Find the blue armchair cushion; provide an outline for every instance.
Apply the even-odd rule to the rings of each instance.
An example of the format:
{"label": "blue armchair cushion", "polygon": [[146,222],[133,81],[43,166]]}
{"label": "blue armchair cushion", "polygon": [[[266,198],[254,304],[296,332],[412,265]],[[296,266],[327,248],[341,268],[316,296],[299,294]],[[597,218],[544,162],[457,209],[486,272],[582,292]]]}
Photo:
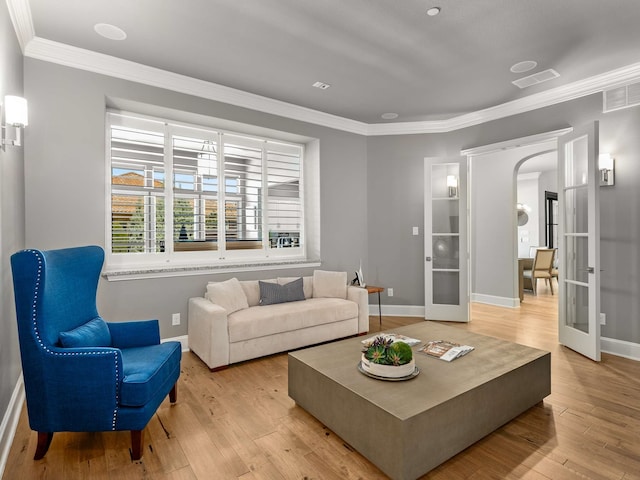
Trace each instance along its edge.
{"label": "blue armchair cushion", "polygon": [[65,332],[60,332],[59,337],[60,344],[66,348],[91,347],[106,347],[111,346],[111,335],[106,322],[101,317],[97,317],[72,330]]}
{"label": "blue armchair cushion", "polygon": [[120,405],[134,407],[143,406],[156,396],[158,391],[168,391],[171,387],[165,385],[168,378],[173,378],[173,372],[180,367],[181,351],[181,343],[173,341],[169,341],[158,345],[122,349],[123,380],[121,387],[119,401]]}

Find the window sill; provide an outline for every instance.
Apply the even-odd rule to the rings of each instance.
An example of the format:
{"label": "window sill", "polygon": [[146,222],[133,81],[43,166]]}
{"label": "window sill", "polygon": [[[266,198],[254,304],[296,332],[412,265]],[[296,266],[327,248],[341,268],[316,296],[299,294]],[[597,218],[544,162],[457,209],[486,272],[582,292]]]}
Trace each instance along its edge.
{"label": "window sill", "polygon": [[107,269],[102,273],[102,277],[109,281],[118,281],[174,277],[230,273],[250,271],[271,270],[275,270],[295,268],[318,267],[322,265],[320,260],[291,260],[287,261],[277,261],[261,263],[232,264],[218,265],[179,266],[165,267],[140,267],[128,269],[111,270]]}

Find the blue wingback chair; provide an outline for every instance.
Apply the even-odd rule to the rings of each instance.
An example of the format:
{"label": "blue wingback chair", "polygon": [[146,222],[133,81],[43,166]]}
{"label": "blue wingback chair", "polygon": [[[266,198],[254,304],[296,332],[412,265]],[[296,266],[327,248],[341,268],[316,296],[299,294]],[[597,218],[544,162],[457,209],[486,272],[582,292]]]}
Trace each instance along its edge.
{"label": "blue wingback chair", "polygon": [[107,323],[97,313],[96,292],[105,252],[98,246],[82,247],[48,251],[26,250],[14,254],[11,258],[22,365],[30,427],[39,434],[34,460],[41,459],[46,453],[55,432],[66,431],[73,432],[131,430],[133,460],[141,459],[143,451],[143,430],[167,394],[173,404],[176,400],[176,385],[180,372],[181,349],[179,342],[160,343],[158,320]]}

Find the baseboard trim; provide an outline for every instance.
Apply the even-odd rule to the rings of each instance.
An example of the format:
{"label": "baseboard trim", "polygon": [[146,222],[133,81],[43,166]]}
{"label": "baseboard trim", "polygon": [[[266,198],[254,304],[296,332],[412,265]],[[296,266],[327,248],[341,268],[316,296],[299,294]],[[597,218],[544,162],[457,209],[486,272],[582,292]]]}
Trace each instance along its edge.
{"label": "baseboard trim", "polygon": [[471,296],[471,302],[480,303],[510,308],[516,308],[520,306],[520,302],[518,298],[500,297],[496,296],[474,293]]}
{"label": "baseboard trim", "polygon": [[[382,315],[387,316],[397,316],[420,317],[425,318],[425,306],[399,305],[382,305],[381,307]],[[378,304],[369,304],[369,316],[379,316],[379,311]]]}
{"label": "baseboard trim", "polygon": [[1,424],[0,425],[0,478],[4,477],[3,476],[9,454],[15,435],[22,407],[24,403],[25,395],[24,384],[22,374],[20,374]]}
{"label": "baseboard trim", "polygon": [[161,340],[161,342],[173,341],[177,341],[181,343],[181,348],[182,352],[186,352],[189,351],[188,339],[188,335],[182,335],[182,336],[167,338]]}
{"label": "baseboard trim", "polygon": [[605,337],[601,337],[601,352],[615,355],[637,361],[640,361],[640,344]]}

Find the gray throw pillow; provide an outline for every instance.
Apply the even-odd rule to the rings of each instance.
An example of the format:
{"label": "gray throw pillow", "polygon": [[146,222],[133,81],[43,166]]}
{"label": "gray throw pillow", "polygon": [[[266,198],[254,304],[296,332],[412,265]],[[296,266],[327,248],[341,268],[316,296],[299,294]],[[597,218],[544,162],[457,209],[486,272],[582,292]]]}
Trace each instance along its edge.
{"label": "gray throw pillow", "polygon": [[302,277],[295,280],[284,285],[281,285],[274,283],[259,281],[260,295],[260,300],[259,305],[268,305],[296,301],[305,300]]}

